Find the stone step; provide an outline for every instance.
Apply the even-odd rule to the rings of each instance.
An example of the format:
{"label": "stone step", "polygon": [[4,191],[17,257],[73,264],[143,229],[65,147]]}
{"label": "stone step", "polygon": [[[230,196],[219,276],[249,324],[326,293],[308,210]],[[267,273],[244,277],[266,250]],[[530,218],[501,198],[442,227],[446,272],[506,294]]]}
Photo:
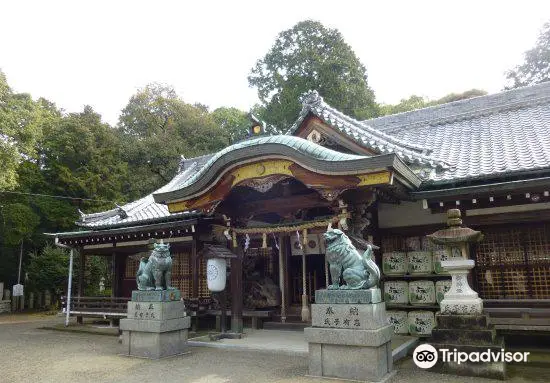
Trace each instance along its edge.
{"label": "stone step", "polygon": [[489,315],[450,315],[436,314],[436,323],[439,328],[454,329],[480,330],[489,328],[490,326]]}
{"label": "stone step", "polygon": [[433,329],[430,339],[434,342],[441,343],[454,343],[461,344],[484,345],[489,345],[494,344],[496,336],[496,330],[494,329],[475,330],[457,329],[445,329],[437,327]]}

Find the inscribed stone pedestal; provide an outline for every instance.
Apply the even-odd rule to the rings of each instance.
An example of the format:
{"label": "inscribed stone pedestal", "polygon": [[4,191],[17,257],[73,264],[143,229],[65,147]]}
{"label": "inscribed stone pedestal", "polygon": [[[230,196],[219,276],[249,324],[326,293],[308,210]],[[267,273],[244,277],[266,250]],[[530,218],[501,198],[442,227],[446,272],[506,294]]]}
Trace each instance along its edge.
{"label": "inscribed stone pedestal", "polygon": [[190,326],[190,317],[186,316],[184,302],[179,299],[181,295],[179,290],[161,290],[157,291],[133,291],[132,296],[133,300],[128,303],[128,318],[120,320],[120,329],[122,333],[122,341],[125,355],[156,359],[185,353],[187,349],[188,330]]}
{"label": "inscribed stone pedestal", "polygon": [[377,303],[373,304],[316,304],[312,305],[312,327],[320,327],[363,330],[367,329],[370,330],[379,328],[386,325],[386,319],[385,303]]}
{"label": "inscribed stone pedestal", "polygon": [[[312,326],[305,329],[304,334],[309,346],[309,375],[314,376],[377,382],[387,379],[392,371],[392,363],[391,340],[393,333],[393,326],[386,324],[386,317],[385,302],[377,303],[317,303],[312,305]],[[371,300],[381,293],[379,289],[349,291],[339,290],[325,290],[316,292],[316,302],[319,296],[321,301],[340,302],[349,300],[354,301],[365,299]]]}

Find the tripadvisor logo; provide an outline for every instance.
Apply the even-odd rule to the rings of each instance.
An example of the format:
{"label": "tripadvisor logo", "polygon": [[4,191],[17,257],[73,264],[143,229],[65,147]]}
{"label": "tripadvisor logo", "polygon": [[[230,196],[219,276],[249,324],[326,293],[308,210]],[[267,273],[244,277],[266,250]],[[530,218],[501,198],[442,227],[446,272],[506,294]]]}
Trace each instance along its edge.
{"label": "tripadvisor logo", "polygon": [[496,362],[527,362],[530,352],[506,352],[503,348],[499,351],[495,351],[488,349],[482,352],[465,352],[447,349],[439,349],[439,351],[429,344],[423,344],[416,347],[413,353],[413,360],[416,365],[421,368],[426,369],[433,367],[441,357],[441,362],[451,362],[459,364],[467,362],[481,363]]}

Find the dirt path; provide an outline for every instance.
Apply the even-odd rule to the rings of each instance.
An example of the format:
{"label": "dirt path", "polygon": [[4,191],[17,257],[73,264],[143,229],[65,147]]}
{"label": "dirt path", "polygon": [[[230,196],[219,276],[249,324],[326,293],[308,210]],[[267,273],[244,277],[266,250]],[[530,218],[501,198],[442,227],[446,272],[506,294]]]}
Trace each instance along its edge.
{"label": "dirt path", "polygon": [[[71,333],[39,329],[45,325],[52,325],[63,322],[63,318],[47,316],[43,318],[32,316],[6,319],[6,315],[0,317],[0,383],[37,382],[129,382],[136,383],[142,381],[156,382],[215,383],[293,382],[302,383],[328,382],[324,380],[304,377],[307,370],[307,359],[302,357],[279,355],[269,353],[242,351],[231,351],[219,349],[194,347],[189,355],[154,361],[119,356],[120,346],[116,337],[77,333]],[[481,380],[441,375],[418,370],[409,359],[397,364],[398,371],[391,383],[403,382],[422,383],[432,382],[445,383],[473,383]],[[550,382],[550,369],[525,368],[521,370],[516,370],[510,382]],[[484,383],[497,382],[483,379]]]}

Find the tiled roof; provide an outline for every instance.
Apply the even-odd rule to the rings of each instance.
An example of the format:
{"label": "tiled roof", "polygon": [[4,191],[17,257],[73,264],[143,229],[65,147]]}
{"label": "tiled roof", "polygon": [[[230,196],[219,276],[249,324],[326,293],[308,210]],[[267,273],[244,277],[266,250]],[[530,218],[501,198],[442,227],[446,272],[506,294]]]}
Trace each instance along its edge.
{"label": "tiled roof", "polygon": [[[192,218],[197,217],[200,213],[196,211],[187,211],[173,214],[169,213],[167,206],[163,204],[156,203],[153,198],[153,193],[152,193],[140,199],[107,211],[97,213],[87,214],[81,213],[81,219],[75,223],[79,226],[94,229],[99,229],[110,228],[133,225],[137,223],[151,223]],[[184,182],[202,167],[211,155],[181,161],[178,173],[168,184],[154,192],[161,192],[166,189]]]}
{"label": "tiled roof", "polygon": [[431,156],[456,165],[451,169],[432,174],[428,182],[435,184],[502,176],[537,170],[550,170],[550,82],[537,85],[445,104],[428,108],[368,120],[363,123],[400,140],[432,148]]}
{"label": "tiled roof", "polygon": [[329,125],[333,127],[351,138],[355,142],[364,147],[375,151],[381,154],[386,154],[395,153],[404,161],[409,164],[441,169],[447,169],[452,167],[452,163],[444,161],[432,154],[433,150],[430,146],[422,145],[409,141],[405,141],[376,129],[373,128],[364,122],[356,120],[343,114],[327,104],[319,94],[315,91],[310,91],[304,95],[302,102],[303,106],[298,118],[286,134],[293,134],[307,117],[312,114],[319,118]]}

